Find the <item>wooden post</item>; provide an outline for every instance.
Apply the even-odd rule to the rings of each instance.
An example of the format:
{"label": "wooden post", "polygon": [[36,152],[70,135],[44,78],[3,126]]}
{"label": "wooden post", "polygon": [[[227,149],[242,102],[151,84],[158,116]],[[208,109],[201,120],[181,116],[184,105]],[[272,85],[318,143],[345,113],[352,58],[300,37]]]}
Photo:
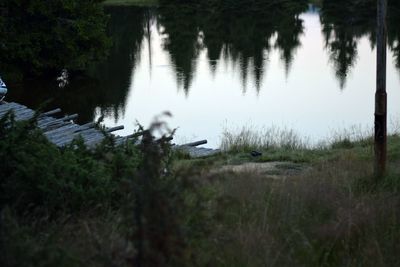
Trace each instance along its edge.
{"label": "wooden post", "polygon": [[385,173],[386,169],[387,147],[387,101],[386,84],[387,46],[387,28],[386,24],[387,10],[387,0],[378,0],[377,19],[377,73],[375,101],[375,174],[377,178],[381,178]]}

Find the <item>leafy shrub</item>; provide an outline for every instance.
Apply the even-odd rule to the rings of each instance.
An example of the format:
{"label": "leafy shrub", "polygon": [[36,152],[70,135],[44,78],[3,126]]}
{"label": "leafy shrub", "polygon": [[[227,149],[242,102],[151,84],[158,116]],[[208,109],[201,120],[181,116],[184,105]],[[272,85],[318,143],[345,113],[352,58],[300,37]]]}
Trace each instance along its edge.
{"label": "leafy shrub", "polygon": [[122,164],[121,155],[122,151],[118,150],[115,154],[109,154],[105,146],[103,150],[89,151],[80,140],[61,150],[49,143],[40,130],[36,129],[33,121],[23,122],[15,122],[10,114],[0,121],[0,160],[1,164],[0,193],[0,207],[7,205],[14,207],[18,211],[31,211],[36,208],[43,208],[50,212],[61,210],[66,212],[77,211],[92,206],[111,205],[120,198],[118,188],[122,173],[130,168],[134,168],[137,164],[134,157],[125,158]]}
{"label": "leafy shrub", "polygon": [[[93,150],[87,149],[81,139],[61,150],[48,142],[40,130],[36,128],[34,120],[17,123],[9,113],[0,122],[0,159],[1,164],[0,193],[0,226],[2,233],[0,240],[0,260],[4,261],[6,266],[54,266],[57,261],[59,266],[89,266],[88,261],[95,266],[132,266],[184,266],[199,261],[195,256],[206,238],[208,213],[202,190],[187,173],[182,174],[174,173],[170,167],[172,156],[168,135],[156,141],[151,132],[161,126],[158,122],[148,130],[142,130],[144,134],[140,146],[129,143],[115,148],[112,137]],[[65,240],[73,238],[74,242],[69,243]],[[82,224],[75,221],[82,217]],[[112,245],[107,241],[110,237]]]}

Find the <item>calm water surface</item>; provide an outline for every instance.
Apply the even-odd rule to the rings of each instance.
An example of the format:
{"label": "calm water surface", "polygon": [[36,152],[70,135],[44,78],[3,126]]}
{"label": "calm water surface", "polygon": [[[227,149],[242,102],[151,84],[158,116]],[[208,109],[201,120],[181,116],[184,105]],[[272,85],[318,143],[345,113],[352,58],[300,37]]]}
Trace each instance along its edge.
{"label": "calm water surface", "polygon": [[[371,33],[375,30],[366,23],[343,28],[345,18],[333,20],[329,14],[322,16],[319,9],[309,8],[297,14],[292,14],[269,28],[262,22],[252,22],[252,17],[236,23],[224,20],[229,26],[218,25],[218,20],[211,24],[196,19],[190,20],[190,11],[185,18],[168,18],[168,10],[136,8],[113,8],[107,11],[111,14],[110,33],[114,42],[114,46],[107,61],[92,67],[87,78],[71,80],[69,85],[64,88],[41,88],[39,93],[29,94],[22,90],[12,93],[10,98],[35,106],[43,100],[52,97],[52,106],[61,106],[65,111],[81,113],[81,120],[92,120],[104,115],[104,122],[107,126],[126,125],[121,134],[130,134],[136,127],[136,120],[146,126],[161,112],[170,111],[174,116],[166,120],[171,128],[178,127],[176,143],[206,138],[212,147],[218,147],[224,127],[233,129],[248,125],[258,128],[276,126],[294,129],[301,135],[316,140],[326,139],[336,130],[358,125],[369,128],[373,125],[375,81],[375,51]],[[388,107],[390,119],[397,120],[400,116],[400,71],[396,66],[399,54],[392,48],[400,46],[396,38],[388,49]]]}

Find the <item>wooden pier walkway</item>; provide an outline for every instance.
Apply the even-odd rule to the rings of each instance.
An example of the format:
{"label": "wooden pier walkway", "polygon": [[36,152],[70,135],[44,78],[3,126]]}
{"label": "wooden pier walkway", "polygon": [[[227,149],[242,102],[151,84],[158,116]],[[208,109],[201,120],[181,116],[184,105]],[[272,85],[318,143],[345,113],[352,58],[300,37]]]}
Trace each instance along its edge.
{"label": "wooden pier walkway", "polygon": [[[116,131],[124,129],[123,125],[103,130],[96,128],[96,124],[92,122],[86,124],[80,125],[72,121],[77,118],[78,114],[67,115],[60,118],[53,117],[53,115],[61,113],[61,109],[55,109],[41,114],[37,117],[37,126],[41,129],[48,140],[57,146],[62,147],[68,145],[76,138],[81,137],[86,145],[92,148],[99,144],[110,134]],[[29,120],[35,115],[35,111],[23,105],[13,102],[8,103],[4,101],[0,103],[0,118],[12,110],[16,121]],[[197,147],[198,146],[207,143],[207,140],[181,145],[174,145],[173,148],[188,154],[194,158],[210,156],[219,153],[219,150]],[[135,138],[134,134],[127,136],[123,136],[113,135],[116,145],[121,145]]]}

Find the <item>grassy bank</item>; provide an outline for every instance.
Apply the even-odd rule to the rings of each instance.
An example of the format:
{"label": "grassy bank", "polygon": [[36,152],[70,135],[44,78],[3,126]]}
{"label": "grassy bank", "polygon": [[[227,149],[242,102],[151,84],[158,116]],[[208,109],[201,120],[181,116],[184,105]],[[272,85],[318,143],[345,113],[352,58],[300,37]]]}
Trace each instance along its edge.
{"label": "grassy bank", "polygon": [[[309,147],[291,131],[269,130],[269,138],[263,138],[249,129],[235,133],[226,132],[223,142],[226,151],[210,158],[194,159],[171,151],[166,140],[155,141],[148,133],[139,146],[113,147],[112,138],[93,151],[87,149],[79,141],[61,151],[48,142],[32,122],[15,123],[11,118],[0,121],[0,161],[2,165],[0,179],[0,259],[2,266],[247,266],[399,266],[400,210],[400,138],[396,133],[389,137],[389,171],[387,176],[377,181],[373,175],[373,152],[371,139],[353,140],[347,135],[331,140],[325,146]],[[255,148],[263,154],[259,155],[250,154]]]}
{"label": "grassy bank", "polygon": [[[222,143],[228,152],[212,159],[182,160],[177,163],[178,168],[201,170],[200,178],[209,188],[213,188],[215,194],[211,205],[215,227],[210,238],[214,242],[211,250],[219,257],[214,266],[398,266],[400,261],[395,254],[400,248],[396,241],[400,236],[400,136],[394,133],[388,140],[389,170],[387,176],[377,181],[373,173],[373,139],[357,131],[349,131],[339,134],[319,147],[310,148],[307,143],[292,132],[270,129],[266,132],[252,131],[248,127],[234,133],[226,131]],[[255,149],[263,154],[255,157],[250,152]]]}
{"label": "grassy bank", "polygon": [[213,237],[216,242],[215,248],[221,260],[218,266],[396,266],[400,263],[396,253],[400,247],[395,240],[400,237],[400,215],[398,211],[400,207],[400,195],[399,190],[400,162],[398,157],[390,163],[390,174],[384,179],[375,184],[373,178],[372,162],[356,148],[337,150],[332,158],[318,160],[309,168],[289,174],[281,173],[263,173],[253,169],[219,172],[206,176],[218,193],[218,198],[225,201],[215,202],[216,217],[218,222]]}
{"label": "grassy bank", "polygon": [[103,2],[104,5],[115,6],[130,6],[128,5],[135,6],[155,6],[158,4],[158,0],[107,0]]}

